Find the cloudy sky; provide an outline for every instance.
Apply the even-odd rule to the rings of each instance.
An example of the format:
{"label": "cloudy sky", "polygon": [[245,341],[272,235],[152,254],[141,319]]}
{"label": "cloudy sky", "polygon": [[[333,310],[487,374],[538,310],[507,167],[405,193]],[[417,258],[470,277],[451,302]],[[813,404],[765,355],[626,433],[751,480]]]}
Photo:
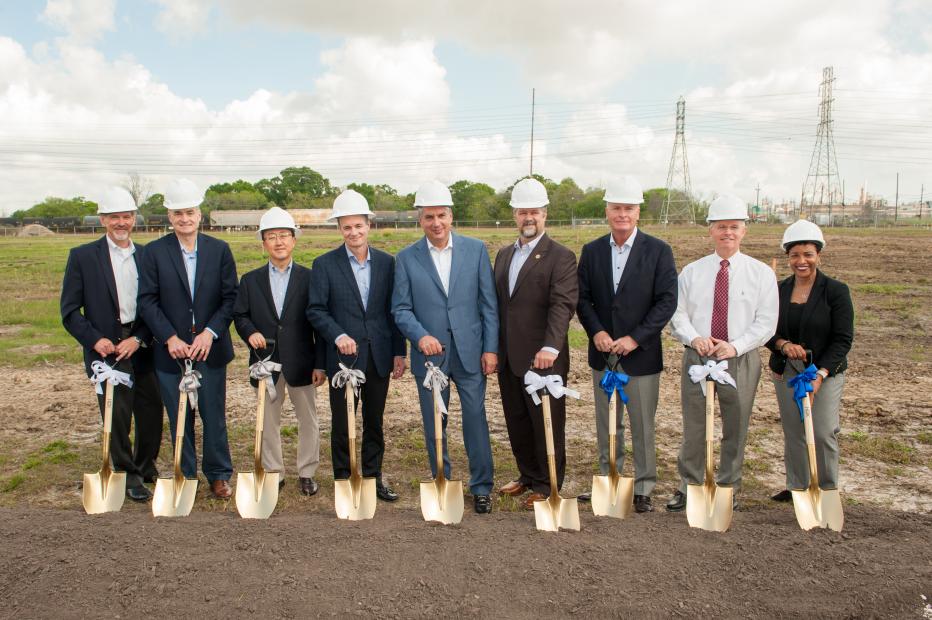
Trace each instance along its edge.
{"label": "cloudy sky", "polygon": [[589,0],[354,1],[290,0],[18,0],[0,3],[0,213],[30,206],[49,195],[95,197],[133,171],[152,179],[157,191],[173,177],[187,176],[203,187],[221,180],[268,178],[287,166],[309,165],[340,185],[354,181],[388,183],[406,193],[431,176],[448,183],[464,178],[504,188],[529,169],[531,88],[536,88],[535,171],[556,180],[571,175],[581,186],[601,186],[623,173],[634,173],[648,187],[664,186],[673,142],[676,99],[687,100],[686,140],[694,192],[733,192],[753,203],[759,184],[762,198],[797,199],[809,166],[818,120],[819,88],[823,65],[835,67],[835,149],[848,203],[856,199],[861,187],[892,200],[899,171],[901,203],[932,194],[932,7],[926,0],[785,0],[774,3],[719,0],[676,2]]}

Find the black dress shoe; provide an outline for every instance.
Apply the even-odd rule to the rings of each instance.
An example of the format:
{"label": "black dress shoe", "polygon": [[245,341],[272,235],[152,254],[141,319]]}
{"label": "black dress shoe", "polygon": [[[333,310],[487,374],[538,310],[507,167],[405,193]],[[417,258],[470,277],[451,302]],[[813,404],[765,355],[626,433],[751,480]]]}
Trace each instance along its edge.
{"label": "black dress shoe", "polygon": [[279,492],[285,486],[285,482],[283,478],[281,476],[279,480],[278,486]]}
{"label": "black dress shoe", "polygon": [[666,504],[666,510],[669,512],[680,512],[686,509],[687,498],[685,494],[677,490],[674,494],[672,499]]}
{"label": "black dress shoe", "polygon": [[149,475],[143,477],[143,482],[147,484],[156,484],[158,477],[157,475]]}
{"label": "black dress shoe", "polygon": [[792,492],[787,489],[785,489],[769,498],[773,501],[780,502],[792,502]]}
{"label": "black dress shoe", "polygon": [[389,502],[394,502],[399,499],[399,495],[386,485],[384,483],[378,482],[376,486],[376,494],[379,499]]}
{"label": "black dress shoe", "polygon": [[577,496],[577,500],[583,502],[591,502],[591,492],[587,492],[580,494]]}
{"label": "black dress shoe", "polygon": [[152,498],[152,493],[149,489],[142,485],[126,488],[126,497],[136,502],[145,502]]}
{"label": "black dress shoe", "polygon": [[650,496],[640,495],[634,495],[634,505],[636,513],[642,513],[653,512],[653,508]]}
{"label": "black dress shoe", "polygon": [[319,484],[312,478],[299,477],[299,485],[301,494],[307,496],[314,496],[319,490]]}
{"label": "black dress shoe", "polygon": [[490,495],[474,495],[474,511],[478,514],[487,514],[492,512],[492,503]]}
{"label": "black dress shoe", "polygon": [[734,512],[739,510],[739,504],[736,495],[733,495],[732,507],[733,511]]}

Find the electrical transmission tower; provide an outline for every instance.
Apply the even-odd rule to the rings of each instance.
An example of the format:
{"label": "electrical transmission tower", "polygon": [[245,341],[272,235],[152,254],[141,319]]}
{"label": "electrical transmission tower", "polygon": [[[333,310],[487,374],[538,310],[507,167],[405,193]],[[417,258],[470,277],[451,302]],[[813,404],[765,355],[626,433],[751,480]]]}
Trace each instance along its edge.
{"label": "electrical transmission tower", "polygon": [[833,204],[843,203],[843,198],[834,142],[832,114],[833,98],[833,66],[823,68],[823,77],[820,88],[821,100],[819,110],[819,122],[815,144],[807,176],[803,188],[800,206],[800,216],[811,215],[815,212],[827,208],[830,217]]}
{"label": "electrical transmission tower", "polygon": [[685,138],[685,100],[682,96],[677,100],[676,111],[676,132],[666,185],[666,196],[663,203],[660,215],[660,222],[665,225],[671,222],[678,223],[695,223],[695,217],[692,206],[690,181]]}

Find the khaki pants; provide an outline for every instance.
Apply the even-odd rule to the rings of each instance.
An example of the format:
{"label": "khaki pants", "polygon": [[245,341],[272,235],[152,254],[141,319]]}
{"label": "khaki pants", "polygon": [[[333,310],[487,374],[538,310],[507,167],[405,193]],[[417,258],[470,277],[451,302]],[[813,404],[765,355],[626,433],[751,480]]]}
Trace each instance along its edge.
{"label": "khaki pants", "polygon": [[320,433],[315,399],[316,387],[312,384],[297,387],[289,385],[280,374],[275,386],[277,394],[276,401],[271,401],[267,396],[265,402],[264,431],[262,445],[262,457],[263,467],[270,471],[284,472],[280,430],[281,422],[281,413],[286,390],[293,405],[298,423],[297,469],[299,478],[313,478],[319,463]]}

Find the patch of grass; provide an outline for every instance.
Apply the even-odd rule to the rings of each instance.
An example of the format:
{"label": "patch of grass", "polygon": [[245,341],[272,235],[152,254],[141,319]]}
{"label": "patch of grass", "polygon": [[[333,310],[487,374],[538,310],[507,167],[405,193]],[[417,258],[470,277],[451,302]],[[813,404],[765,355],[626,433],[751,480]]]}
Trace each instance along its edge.
{"label": "patch of grass", "polygon": [[905,465],[913,464],[916,459],[916,449],[898,440],[888,437],[868,436],[864,433],[855,432],[847,436],[842,436],[843,450],[859,456],[870,458],[886,463]]}
{"label": "patch of grass", "polygon": [[889,467],[885,469],[885,475],[889,477],[897,477],[901,476],[905,474],[905,468],[897,466],[892,466],[894,467]]}
{"label": "patch of grass", "polygon": [[295,425],[287,425],[280,428],[282,438],[294,438],[298,436],[298,427]]}
{"label": "patch of grass", "polygon": [[755,473],[768,473],[772,471],[772,467],[770,463],[761,459],[751,458],[745,458],[744,463],[744,467],[747,471]]}
{"label": "patch of grass", "polygon": [[917,441],[922,444],[927,445],[932,445],[932,432],[924,431],[920,431],[916,436]]}
{"label": "patch of grass", "polygon": [[0,485],[0,492],[4,493],[8,493],[13,491],[23,484],[26,480],[26,476],[20,472],[11,476]]}
{"label": "patch of grass", "polygon": [[568,334],[568,338],[571,349],[583,350],[587,350],[589,339],[584,329],[576,328],[570,328]]}
{"label": "patch of grass", "polygon": [[854,291],[860,293],[864,293],[888,295],[894,295],[904,292],[910,288],[906,285],[900,284],[874,283],[857,284],[853,286]]}
{"label": "patch of grass", "polygon": [[38,451],[31,454],[25,459],[21,467],[25,471],[31,470],[46,464],[60,464],[73,463],[78,459],[78,455],[72,451],[71,446],[66,442],[62,440],[57,440],[49,443]]}

